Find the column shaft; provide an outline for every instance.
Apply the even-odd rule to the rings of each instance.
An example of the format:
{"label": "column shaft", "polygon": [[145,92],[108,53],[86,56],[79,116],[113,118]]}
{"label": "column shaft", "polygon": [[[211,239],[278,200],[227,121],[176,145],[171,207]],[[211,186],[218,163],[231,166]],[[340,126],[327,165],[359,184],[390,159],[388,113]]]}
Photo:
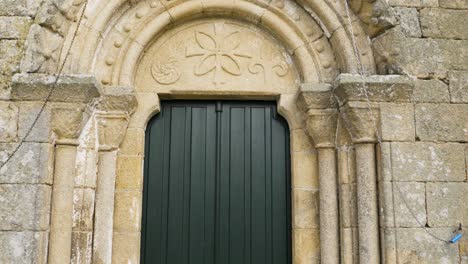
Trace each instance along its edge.
{"label": "column shaft", "polygon": [[117,151],[101,151],[99,155],[98,176],[97,180],[96,195],[95,220],[94,227],[94,233],[93,264],[106,264],[111,263],[112,253],[113,220],[114,208],[115,181],[116,175],[116,161]]}
{"label": "column shaft", "polygon": [[356,161],[358,214],[359,236],[359,247],[360,259],[359,263],[364,264],[377,264],[380,262],[379,249],[378,208],[377,203],[376,167],[375,169],[375,151],[374,144],[370,143],[364,144],[356,144]]}
{"label": "column shaft", "polygon": [[57,145],[55,151],[55,158],[54,181],[52,196],[52,205],[49,250],[48,263],[53,264],[57,264],[70,263],[71,255],[72,228],[73,222],[73,194],[76,158],[76,146],[66,145]]}
{"label": "column shaft", "polygon": [[334,148],[318,148],[319,170],[320,198],[320,235],[321,257],[321,263],[326,264],[339,264],[339,220],[338,209],[337,186],[336,161]]}

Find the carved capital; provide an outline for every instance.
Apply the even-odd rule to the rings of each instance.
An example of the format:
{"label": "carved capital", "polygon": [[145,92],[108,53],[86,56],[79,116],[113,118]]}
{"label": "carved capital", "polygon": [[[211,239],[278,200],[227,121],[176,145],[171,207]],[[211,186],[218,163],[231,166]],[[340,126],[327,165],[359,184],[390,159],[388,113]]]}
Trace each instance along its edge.
{"label": "carved capital", "polygon": [[95,119],[98,149],[101,151],[112,151],[118,149],[126,133],[127,128],[129,120],[128,114],[124,112],[113,112],[109,113],[103,112],[97,112],[94,117]]}
{"label": "carved capital", "polygon": [[52,130],[55,134],[58,141],[64,141],[62,142],[71,141],[68,143],[71,143],[77,139],[83,127],[84,115],[83,116],[84,110],[80,107],[76,107],[74,108],[56,108],[52,110],[51,117],[51,122]]}
{"label": "carved capital", "polygon": [[307,130],[310,136],[314,142],[316,148],[333,148],[335,145],[337,123],[338,115],[338,111],[335,109],[312,109],[307,112],[307,117],[306,124]]}
{"label": "carved capital", "polygon": [[306,112],[311,109],[319,109],[332,108],[336,107],[336,102],[333,93],[332,86],[328,84],[322,84],[302,83],[298,96],[297,102],[299,107]]}
{"label": "carved capital", "polygon": [[374,143],[378,141],[378,136],[380,124],[380,110],[379,105],[375,103],[359,102],[349,102],[343,107],[342,117],[344,125],[348,128],[353,142],[356,143]]}

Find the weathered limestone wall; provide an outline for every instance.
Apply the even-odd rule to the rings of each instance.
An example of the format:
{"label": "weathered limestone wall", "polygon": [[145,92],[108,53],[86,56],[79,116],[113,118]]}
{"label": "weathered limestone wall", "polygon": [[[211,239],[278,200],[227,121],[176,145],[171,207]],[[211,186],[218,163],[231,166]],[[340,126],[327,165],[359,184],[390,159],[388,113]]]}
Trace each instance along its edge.
{"label": "weathered limestone wall", "polygon": [[[0,172],[0,263],[45,263],[47,254],[52,175],[51,170],[53,163],[51,156],[51,145],[49,141],[49,108],[46,113],[40,121],[40,125],[33,131],[16,155]],[[7,159],[7,155],[16,145],[19,139],[23,136],[38,112],[42,102],[13,102],[8,100],[12,75],[19,72],[21,58],[23,57],[25,40],[39,6],[39,2],[33,1],[23,1],[5,0],[0,2],[0,161],[0,165]]]}
{"label": "weathered limestone wall", "polygon": [[[427,1],[387,0],[395,15],[394,26],[372,40],[378,68],[379,74],[395,74],[408,75],[416,78],[412,102],[387,104],[381,114],[383,143],[379,147],[379,190],[381,217],[381,235],[384,263],[456,263],[468,263],[468,242],[466,238],[458,245],[447,245],[426,234],[422,226],[427,227],[429,231],[444,239],[450,239],[455,226],[459,223],[466,225],[468,220],[468,187],[467,176],[468,138],[468,32],[467,22],[468,12],[468,0],[431,0]],[[405,199],[412,211],[410,212],[401,197]],[[400,120],[397,126],[390,125],[396,120]],[[417,216],[417,222],[412,215]]]}
{"label": "weathered limestone wall", "polygon": [[[357,13],[370,38],[379,75],[407,75],[414,80],[413,90],[409,94],[371,98],[371,104],[380,110],[375,113],[383,142],[372,141],[376,148],[379,235],[381,263],[468,263],[468,237],[458,244],[447,245],[429,236],[422,227],[443,238],[450,239],[455,224],[468,224],[468,26],[468,0],[349,0],[353,11]],[[95,228],[105,235],[114,230],[114,258],[121,260],[137,260],[139,252],[139,222],[141,206],[138,202],[141,195],[141,165],[143,128],[130,127],[127,131],[128,138],[138,138],[139,142],[124,142],[116,159],[116,173],[100,170],[116,177],[115,208],[107,208],[103,215],[94,216],[100,202],[95,199],[98,181],[106,178],[98,178],[97,163],[100,158],[113,160],[117,146],[98,152],[93,144],[75,142],[77,136],[73,131],[63,132],[72,125],[63,121],[68,115],[55,122],[58,109],[77,112],[72,124],[85,124],[87,104],[97,95],[93,79],[82,76],[63,81],[63,91],[47,105],[37,124],[16,155],[0,172],[0,263],[46,263],[50,254],[51,224],[56,233],[69,232],[72,240],[70,256],[73,263],[90,263],[93,258],[93,233]],[[70,38],[69,29],[83,0],[0,0],[0,165],[6,160],[8,154],[25,134],[39,111],[51,82],[50,77],[28,79],[27,73],[53,73],[57,72],[59,58],[63,58],[62,41]],[[339,202],[340,248],[341,263],[359,263],[359,210],[357,173],[365,174],[356,167],[356,146],[345,130],[350,128],[340,120],[338,127],[341,142],[314,150],[313,157],[322,158],[322,174],[335,174],[326,167],[334,165],[332,150],[336,146]],[[313,194],[304,198],[304,215],[317,215],[319,192],[315,188]],[[52,221],[55,207],[72,212],[73,218],[65,227]],[[60,165],[73,163],[68,159],[76,159],[76,177],[73,182],[58,182],[67,170]],[[304,235],[304,249],[313,245],[315,251],[320,243],[307,241],[311,237],[317,237],[317,230],[322,227],[316,222],[312,223],[314,236]],[[343,107],[367,110],[368,104],[361,98],[362,94],[354,96],[354,102]],[[369,145],[361,144],[359,164],[373,158]],[[114,214],[114,223],[101,229],[101,219],[108,217],[105,213]],[[71,187],[73,196],[63,198],[73,200],[69,203],[60,204],[60,194],[68,194]],[[317,160],[303,163],[304,170],[317,168]],[[323,39],[341,33],[341,27],[325,33]],[[312,257],[305,253],[297,258],[318,261],[318,253]],[[257,1],[281,6],[281,1]],[[357,88],[362,80],[358,78],[350,82]],[[56,154],[66,152],[57,165]],[[315,183],[316,177],[311,176],[303,181]],[[308,145],[300,150],[307,154],[312,147]],[[340,61],[340,56],[354,56],[350,54],[335,54]],[[27,85],[39,81],[43,86]],[[332,216],[323,220],[339,221]],[[376,81],[386,83],[384,76]],[[62,135],[71,140],[60,141]],[[129,209],[136,210],[133,214],[127,214]],[[110,246],[94,243],[96,247]],[[65,71],[73,72],[71,65]],[[331,39],[332,44],[336,45],[336,39]],[[65,128],[56,124],[68,124]],[[403,200],[408,203],[411,213]]]}

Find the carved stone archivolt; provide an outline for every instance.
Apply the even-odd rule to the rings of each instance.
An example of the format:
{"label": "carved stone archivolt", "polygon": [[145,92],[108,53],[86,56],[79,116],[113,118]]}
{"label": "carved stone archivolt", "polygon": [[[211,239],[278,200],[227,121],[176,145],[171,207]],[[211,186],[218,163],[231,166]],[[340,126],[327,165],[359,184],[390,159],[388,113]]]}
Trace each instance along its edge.
{"label": "carved stone archivolt", "polygon": [[237,21],[222,19],[206,19],[174,28],[159,39],[148,49],[142,60],[137,73],[137,89],[143,91],[157,89],[157,91],[185,89],[189,86],[193,89],[198,90],[227,89],[231,90],[244,89],[256,89],[252,85],[262,89],[280,90],[285,89],[294,90],[298,76],[297,72],[291,58],[283,47],[261,30]]}

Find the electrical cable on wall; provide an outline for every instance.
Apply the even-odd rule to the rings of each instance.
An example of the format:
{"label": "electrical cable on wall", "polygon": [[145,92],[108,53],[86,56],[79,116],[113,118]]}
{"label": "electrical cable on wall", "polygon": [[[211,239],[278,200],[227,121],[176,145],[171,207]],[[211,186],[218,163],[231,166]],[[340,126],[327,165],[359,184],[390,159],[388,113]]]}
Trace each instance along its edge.
{"label": "electrical cable on wall", "polygon": [[12,152],[7,155],[7,159],[0,166],[0,173],[2,170],[15,155],[23,144],[28,136],[29,136],[43,113],[59,81],[66,63],[67,61],[76,38],[78,32],[80,27],[87,7],[88,1],[86,0],[84,3],[82,8],[83,10],[80,16],[75,30],[71,40],[70,45],[66,53],[63,61],[61,65],[54,81],[38,113],[34,119],[31,125],[23,137],[18,144],[13,150]]}

